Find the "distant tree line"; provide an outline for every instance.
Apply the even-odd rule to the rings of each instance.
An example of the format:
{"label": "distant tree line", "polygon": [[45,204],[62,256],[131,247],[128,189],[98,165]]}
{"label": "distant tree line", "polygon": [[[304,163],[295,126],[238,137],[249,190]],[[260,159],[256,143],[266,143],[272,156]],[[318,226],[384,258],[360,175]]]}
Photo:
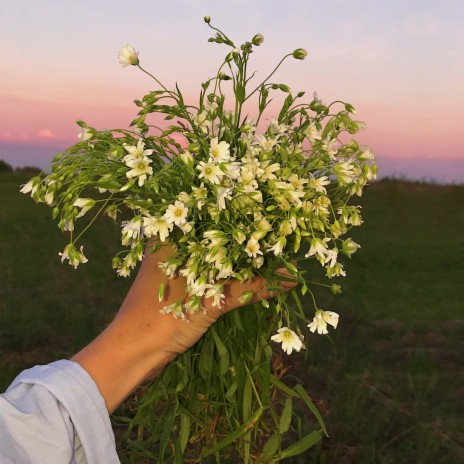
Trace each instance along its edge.
{"label": "distant tree line", "polygon": [[37,174],[43,171],[39,168],[34,166],[27,166],[19,167],[15,169],[8,163],[0,158],[0,172],[13,173],[11,172],[24,173]]}

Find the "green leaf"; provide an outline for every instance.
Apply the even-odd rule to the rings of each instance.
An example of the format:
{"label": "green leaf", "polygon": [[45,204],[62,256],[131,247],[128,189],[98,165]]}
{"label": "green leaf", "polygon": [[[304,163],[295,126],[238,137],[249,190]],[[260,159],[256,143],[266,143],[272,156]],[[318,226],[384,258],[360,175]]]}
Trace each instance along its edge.
{"label": "green leaf", "polygon": [[237,429],[204,453],[203,456],[205,458],[213,454],[227,446],[239,438],[247,432],[253,428],[260,418],[265,408],[259,408],[251,418],[245,423]]}
{"label": "green leaf", "polygon": [[163,283],[161,283],[158,288],[158,300],[161,302],[163,300],[166,287],[167,286]]}
{"label": "green leaf", "polygon": [[220,360],[219,359],[220,374],[221,376],[227,374],[230,364],[229,353],[227,349],[221,340],[216,331],[214,327],[211,330],[213,335]]}
{"label": "green leaf", "polygon": [[279,446],[279,435],[278,433],[274,433],[267,441],[264,446],[261,454],[260,454],[257,462],[267,462],[275,455],[278,450]]}
{"label": "green leaf", "polygon": [[179,438],[180,442],[181,452],[184,453],[190,434],[190,425],[191,423],[190,418],[187,414],[181,413],[180,418],[180,429]]}
{"label": "green leaf", "polygon": [[244,386],[243,395],[243,404],[242,408],[243,412],[243,418],[245,422],[251,415],[252,397],[252,389],[250,376],[248,375]]}
{"label": "green leaf", "polygon": [[[317,443],[322,439],[322,434],[318,431],[314,431],[307,435],[297,442],[293,444],[281,452],[279,456],[278,455],[279,460],[299,455],[306,451]],[[273,462],[278,462],[276,461],[270,461]]]}
{"label": "green leaf", "polygon": [[170,440],[170,436],[176,415],[176,411],[174,407],[171,407],[168,412],[164,414],[165,422],[165,426],[162,433],[160,437],[160,453],[161,461],[163,460],[166,449]]}
{"label": "green leaf", "polygon": [[271,376],[271,383],[280,390],[285,393],[289,396],[297,397],[299,396],[295,391],[278,380],[273,376]]}
{"label": "green leaf", "polygon": [[235,94],[238,102],[242,104],[245,99],[245,88],[242,86],[237,86]]}
{"label": "green leaf", "polygon": [[203,339],[202,348],[202,353],[199,359],[198,366],[199,372],[203,379],[208,382],[211,377],[211,373],[213,366],[213,341],[211,337],[211,332],[208,332]]}
{"label": "green leaf", "polygon": [[292,397],[287,397],[282,413],[279,424],[279,433],[283,434],[283,433],[287,432],[290,426],[291,421],[292,417]]}
{"label": "green leaf", "polygon": [[175,451],[174,455],[175,459],[175,464],[184,464],[183,454],[179,440],[176,440],[174,443],[174,447]]}
{"label": "green leaf", "polygon": [[299,384],[294,387],[295,392],[297,392],[300,397],[306,404],[313,413],[318,421],[324,433],[327,437],[329,436],[324,422],[322,417],[320,413],[317,408],[312,401],[309,396],[304,389],[304,388]]}
{"label": "green leaf", "polygon": [[225,394],[226,399],[231,402],[235,402],[235,393],[238,387],[238,386],[237,382],[233,382]]}

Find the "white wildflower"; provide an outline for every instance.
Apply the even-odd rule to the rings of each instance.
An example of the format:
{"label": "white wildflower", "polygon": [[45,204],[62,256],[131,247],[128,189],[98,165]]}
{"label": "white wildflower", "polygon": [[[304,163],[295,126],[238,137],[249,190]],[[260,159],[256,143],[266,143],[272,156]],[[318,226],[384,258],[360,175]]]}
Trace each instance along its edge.
{"label": "white wildflower", "polygon": [[330,179],[326,176],[322,176],[318,178],[315,177],[311,175],[311,177],[309,180],[309,187],[313,188],[316,192],[327,194],[325,186],[330,184]]}
{"label": "white wildflower", "polygon": [[220,272],[216,275],[217,279],[225,279],[233,275],[233,267],[232,262],[229,258],[224,258],[219,261],[216,261],[215,266],[219,271]]}
{"label": "white wildflower", "polygon": [[166,261],[168,262],[160,262],[159,261],[158,266],[163,273],[169,278],[173,278],[176,276],[176,272],[179,265],[174,262]]}
{"label": "white wildflower", "polygon": [[318,334],[328,334],[327,326],[328,324],[334,327],[334,329],[337,327],[339,319],[339,315],[334,312],[321,310],[317,310],[312,322],[308,326],[311,332],[315,332],[317,329]]}
{"label": "white wildflower", "polygon": [[200,276],[200,277],[192,282],[187,286],[188,294],[197,296],[202,297],[205,293],[211,286],[210,283],[209,285],[205,276]]}
{"label": "white wildflower", "polygon": [[225,296],[222,292],[223,292],[223,285],[219,284],[215,284],[208,288],[208,289],[205,295],[206,298],[213,298],[213,303],[212,305],[219,308],[222,306]]}
{"label": "white wildflower", "polygon": [[256,258],[258,254],[259,255],[262,255],[263,253],[260,249],[260,245],[258,241],[254,238],[250,238],[247,243],[245,249],[245,251],[249,257]]}
{"label": "white wildflower", "polygon": [[83,128],[81,132],[79,133],[77,137],[83,141],[87,141],[93,138],[94,134],[95,133],[91,130],[87,128]]}
{"label": "white wildflower", "polygon": [[276,334],[271,337],[271,340],[282,344],[282,348],[289,356],[293,350],[300,351],[303,346],[303,343],[299,336],[293,331],[287,327],[283,327],[278,329]]}
{"label": "white wildflower", "polygon": [[201,172],[198,176],[200,179],[203,178],[214,184],[220,184],[223,176],[223,172],[221,170],[219,166],[212,162],[206,163],[202,161],[198,164],[197,169]]}
{"label": "white wildflower", "polygon": [[86,263],[88,260],[83,253],[83,246],[81,246],[79,251],[76,249],[74,244],[70,243],[65,247],[64,251],[59,253],[59,257],[60,255],[62,264],[66,258],[70,262],[68,263],[76,269],[80,263]]}
{"label": "white wildflower", "polygon": [[173,228],[173,224],[169,222],[163,217],[143,217],[144,235],[148,238],[159,234],[160,241],[164,242],[169,235]]}
{"label": "white wildflower", "polygon": [[188,209],[183,202],[176,200],[174,204],[169,205],[163,217],[170,223],[173,223],[177,225],[181,225],[187,222]]}
{"label": "white wildflower", "polygon": [[269,251],[272,251],[276,257],[281,255],[286,244],[286,238],[284,237],[280,237],[275,243],[274,245],[269,247]]}
{"label": "white wildflower", "polygon": [[96,202],[93,199],[89,198],[78,198],[74,201],[73,206],[75,206],[81,208],[81,210],[77,216],[77,218],[79,218],[83,216],[94,206]]}
{"label": "white wildflower", "polygon": [[38,183],[37,178],[34,178],[30,180],[20,189],[20,192],[25,194],[30,193],[33,195],[35,194],[38,188],[40,183],[40,178]]}
{"label": "white wildflower", "polygon": [[139,64],[138,52],[134,49],[132,45],[128,44],[122,48],[121,49],[118,56],[119,62],[123,67],[127,67],[127,66],[131,65],[135,66]]}
{"label": "white wildflower", "polygon": [[217,136],[211,139],[209,152],[210,160],[217,163],[229,161],[230,157],[230,153],[229,149],[230,145],[224,141],[219,142]]}
{"label": "white wildflower", "polygon": [[280,170],[281,167],[279,163],[277,163],[269,164],[272,162],[268,160],[262,162],[260,167],[263,171],[261,175],[259,176],[261,181],[272,180],[277,178],[275,174],[274,173]]}
{"label": "white wildflower", "polygon": [[259,146],[265,150],[272,150],[274,147],[278,142],[278,140],[279,136],[271,137],[267,137],[261,134],[256,134],[255,137],[256,141]]}
{"label": "white wildflower", "polygon": [[132,162],[130,166],[132,169],[126,172],[126,175],[129,179],[134,177],[138,177],[138,184],[141,188],[144,184],[144,183],[148,176],[153,174],[153,170],[151,166],[152,160],[147,158],[142,158],[142,159]]}
{"label": "white wildflower", "polygon": [[226,201],[224,200],[228,199],[230,200],[232,196],[232,190],[233,189],[220,186],[220,187],[217,188],[217,207],[219,211],[226,209]]}
{"label": "white wildflower", "polygon": [[307,257],[315,255],[319,256],[323,261],[325,261],[327,254],[328,251],[327,246],[327,241],[330,239],[328,238],[321,239],[316,237],[311,240],[311,242],[310,249],[306,255],[304,256]]}
{"label": "white wildflower", "polygon": [[138,140],[137,145],[124,145],[124,149],[128,152],[128,155],[124,156],[123,160],[129,167],[133,167],[136,162],[149,156],[155,151],[151,149],[145,149],[145,145],[142,139]]}
{"label": "white wildflower", "polygon": [[122,236],[121,241],[123,245],[127,245],[136,240],[141,236],[142,226],[142,218],[139,216],[135,216],[132,220],[128,221],[122,221],[122,229],[121,234]]}
{"label": "white wildflower", "polygon": [[310,142],[314,142],[322,139],[322,135],[321,131],[316,125],[314,122],[311,122],[306,131],[306,135]]}
{"label": "white wildflower", "polygon": [[286,132],[288,129],[288,125],[283,124],[279,124],[278,120],[276,118],[272,118],[268,128],[269,132],[274,135],[279,135]]}
{"label": "white wildflower", "polygon": [[196,207],[200,210],[201,210],[205,203],[205,201],[207,197],[207,190],[205,187],[203,181],[199,187],[192,187],[192,196],[196,202]]}
{"label": "white wildflower", "polygon": [[328,250],[326,253],[324,264],[328,264],[330,268],[333,268],[337,262],[338,250],[337,248],[333,248],[335,249]]}
{"label": "white wildflower", "polygon": [[181,301],[177,301],[165,307],[163,307],[163,309],[159,311],[163,314],[171,314],[174,318],[179,319],[185,320],[186,318],[185,314],[183,311],[183,307]]}
{"label": "white wildflower", "polygon": [[182,224],[178,224],[177,227],[185,234],[186,234],[192,231],[194,223],[195,222],[186,222]]}
{"label": "white wildflower", "polygon": [[352,240],[353,239],[349,238],[345,240],[344,240],[342,244],[342,252],[349,257],[360,248],[360,245]]}

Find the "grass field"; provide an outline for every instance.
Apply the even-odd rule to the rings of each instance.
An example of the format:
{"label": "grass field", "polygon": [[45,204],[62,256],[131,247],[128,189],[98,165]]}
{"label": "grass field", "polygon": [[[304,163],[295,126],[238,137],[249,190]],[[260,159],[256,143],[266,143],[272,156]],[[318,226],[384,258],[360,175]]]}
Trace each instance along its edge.
{"label": "grass field", "polygon": [[[464,186],[442,186],[394,181],[383,181],[369,187],[362,201],[365,223],[353,237],[363,246],[347,265],[348,275],[342,282],[344,293],[335,297],[320,293],[321,307],[341,313],[341,322],[332,339],[317,337],[311,338],[308,361],[301,356],[292,357],[293,367],[289,372],[303,383],[324,414],[331,437],[298,461],[302,463],[335,464],[437,463],[460,464],[464,461],[464,265]],[[0,388],[4,389],[20,370],[38,363],[46,363],[73,353],[97,334],[117,310],[131,282],[114,276],[109,259],[117,248],[117,232],[111,223],[103,221],[98,223],[99,233],[83,244],[90,262],[76,271],[60,263],[58,256],[66,241],[51,219],[49,208],[35,205],[31,199],[18,193],[18,185],[26,180],[23,174],[1,174],[0,183]]]}

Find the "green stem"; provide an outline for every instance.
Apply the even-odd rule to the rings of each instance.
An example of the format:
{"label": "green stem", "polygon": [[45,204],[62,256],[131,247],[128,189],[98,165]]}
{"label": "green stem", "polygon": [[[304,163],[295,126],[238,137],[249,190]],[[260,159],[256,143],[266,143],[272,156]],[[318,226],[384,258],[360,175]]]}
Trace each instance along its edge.
{"label": "green stem", "polygon": [[245,101],[253,95],[256,91],[260,89],[260,88],[277,70],[280,67],[284,60],[290,56],[292,56],[292,54],[289,54],[285,55],[274,69],[264,81],[259,85],[246,97],[244,101]]}
{"label": "green stem", "polygon": [[72,243],[76,243],[79,239],[89,228],[92,225],[111,199],[113,197],[114,193],[112,193],[106,200],[105,202],[92,219],[89,223],[79,234],[74,240]]}

